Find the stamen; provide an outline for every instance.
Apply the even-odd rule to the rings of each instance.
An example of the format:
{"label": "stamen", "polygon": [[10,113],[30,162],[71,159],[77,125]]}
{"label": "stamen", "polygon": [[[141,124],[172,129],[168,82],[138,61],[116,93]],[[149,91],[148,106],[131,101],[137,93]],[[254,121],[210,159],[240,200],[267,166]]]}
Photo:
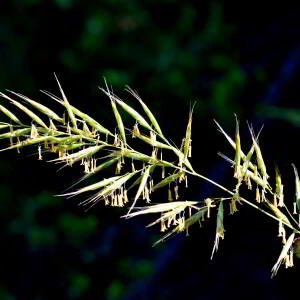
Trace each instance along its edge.
{"label": "stamen", "polygon": [[260,193],[258,186],[257,185],[256,192],[256,200],[259,204],[261,202]]}
{"label": "stamen", "polygon": [[169,186],[168,193],[168,201],[173,201],[172,194],[170,187]]}
{"label": "stamen", "polygon": [[293,214],[297,214],[297,204],[295,201],[293,204]]}
{"label": "stamen", "polygon": [[42,146],[38,146],[38,154],[39,156],[38,160],[42,160],[41,147]]}

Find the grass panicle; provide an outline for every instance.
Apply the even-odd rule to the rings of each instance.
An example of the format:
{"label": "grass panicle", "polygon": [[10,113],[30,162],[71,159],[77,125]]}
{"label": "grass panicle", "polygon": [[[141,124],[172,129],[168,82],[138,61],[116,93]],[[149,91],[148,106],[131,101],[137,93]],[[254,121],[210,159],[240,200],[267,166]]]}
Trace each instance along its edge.
{"label": "grass panicle", "polygon": [[[46,91],[41,92],[60,104],[61,111],[57,112],[47,106],[18,93],[9,91],[11,95],[18,97],[18,101],[1,92],[0,96],[6,100],[0,107],[0,112],[8,118],[8,122],[0,122],[0,139],[5,144],[0,151],[24,148],[35,145],[38,150],[38,159],[42,159],[49,152],[57,155],[48,162],[71,166],[77,163],[83,166],[84,175],[60,196],[69,197],[90,195],[79,203],[89,208],[101,201],[106,205],[117,207],[129,207],[128,212],[123,216],[125,219],[150,214],[159,215],[147,227],[160,224],[160,230],[165,233],[154,245],[161,243],[178,233],[184,232],[188,233],[189,227],[197,223],[201,226],[203,221],[215,219],[216,225],[215,238],[211,258],[218,249],[220,239],[224,238],[224,214],[241,213],[247,205],[279,223],[279,234],[282,238],[284,246],[280,255],[272,270],[272,278],[276,274],[283,261],[287,267],[293,266],[292,253],[293,242],[298,252],[300,228],[300,182],[296,166],[292,164],[295,175],[295,191],[294,214],[299,214],[299,223],[295,219],[287,206],[283,203],[284,195],[282,180],[277,166],[274,181],[270,180],[258,139],[260,132],[255,136],[253,127],[249,125],[251,147],[248,152],[243,152],[241,144],[240,123],[235,114],[235,138],[230,137],[216,120],[216,126],[234,150],[232,155],[218,154],[234,167],[233,178],[235,185],[233,189],[229,189],[195,171],[190,161],[191,153],[193,107],[190,111],[185,133],[180,148],[165,137],[155,116],[136,92],[127,86],[126,90],[138,101],[142,108],[139,112],[117,97],[104,79],[105,88],[100,88],[109,99],[112,111],[117,124],[117,129],[106,127],[71,104],[70,104],[55,74],[60,93],[60,97]],[[187,189],[187,177],[200,178],[219,188],[221,192],[227,194],[217,198],[208,197],[191,201],[184,201],[184,195],[179,198],[178,187],[181,182]],[[101,171],[105,169],[112,174],[105,178],[100,178],[94,183],[72,190],[79,183],[96,174],[101,177]],[[126,135],[122,117],[123,113],[131,115],[135,122],[131,135]],[[150,198],[155,199],[152,193],[164,188],[166,192],[159,203],[150,204]],[[5,104],[14,106],[19,114],[28,117],[21,121]],[[247,186],[253,195],[250,200],[245,199],[243,185]],[[162,158],[162,151],[167,152],[176,159],[172,160]],[[145,199],[139,208],[135,205],[140,198]],[[226,203],[231,210],[225,211]],[[24,121],[30,117],[29,125]],[[237,209],[237,203],[244,205]],[[269,183],[276,182],[274,187]]]}

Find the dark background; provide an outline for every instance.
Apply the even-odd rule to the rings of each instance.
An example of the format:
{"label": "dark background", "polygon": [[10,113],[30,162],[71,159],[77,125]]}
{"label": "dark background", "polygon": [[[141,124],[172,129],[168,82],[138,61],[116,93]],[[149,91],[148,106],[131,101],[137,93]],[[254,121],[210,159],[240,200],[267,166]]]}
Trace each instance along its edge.
{"label": "dark background", "polygon": [[[190,107],[196,101],[192,132],[193,146],[192,164],[196,170],[230,188],[234,186],[231,167],[217,156],[218,150],[233,156],[231,148],[217,131],[213,119],[217,119],[230,134],[234,135],[234,112],[241,121],[242,148],[248,149],[251,141],[245,120],[252,122],[256,132],[265,124],[259,140],[270,175],[274,177],[274,163],[280,167],[285,187],[287,204],[292,205],[294,190],[294,179],[290,163],[294,162],[300,169],[298,145],[300,118],[299,103],[300,29],[299,8],[286,3],[278,5],[254,1],[234,5],[224,1],[144,1],[14,0],[0,3],[0,91],[8,89],[20,92],[55,109],[56,105],[38,90],[43,89],[60,94],[52,72],[56,72],[71,103],[100,121],[112,131],[116,125],[108,101],[98,88],[103,85],[103,75],[125,101],[138,109],[136,101],[123,91],[126,84],[136,89],[157,117],[164,132],[178,145],[184,135]],[[221,242],[219,251],[211,262],[210,257],[215,235],[215,221],[213,217],[201,230],[196,226],[190,230],[190,236],[179,235],[160,246],[152,248],[152,243],[160,237],[159,228],[144,228],[153,218],[141,217],[125,221],[119,217],[127,210],[107,207],[100,204],[87,212],[77,205],[79,200],[54,197],[81,176],[79,168],[74,167],[57,172],[58,166],[37,160],[35,149],[27,149],[18,154],[14,151],[0,153],[0,300],[27,299],[216,299],[225,298],[238,299],[250,298],[263,299],[297,299],[297,280],[299,276],[299,261],[295,261],[296,267],[288,270],[281,268],[277,277],[270,279],[270,270],[277,259],[282,246],[277,234],[277,224],[248,207],[240,207],[240,214],[225,217],[225,240]],[[225,196],[222,192],[202,181],[191,180],[186,200],[200,200],[210,195]],[[132,121],[124,115],[124,120],[130,128]]]}

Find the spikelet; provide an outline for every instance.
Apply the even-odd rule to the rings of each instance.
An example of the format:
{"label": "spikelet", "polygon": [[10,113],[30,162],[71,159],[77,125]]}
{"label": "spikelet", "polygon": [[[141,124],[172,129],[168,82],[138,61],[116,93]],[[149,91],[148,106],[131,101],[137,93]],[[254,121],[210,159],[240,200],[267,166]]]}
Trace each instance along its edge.
{"label": "spikelet", "polygon": [[[7,109],[4,106],[0,105],[0,111],[1,111],[13,121],[18,124],[22,125],[21,121],[12,113]],[[5,94],[1,93],[0,92],[0,96],[7,98],[7,96]]]}
{"label": "spikelet", "polygon": [[188,126],[187,124],[186,134],[184,140],[183,153],[184,151],[184,160],[191,156],[191,132],[192,120],[193,108],[192,108],[189,115]]}
{"label": "spikelet", "polygon": [[59,87],[62,97],[64,105],[67,110],[69,117],[72,123],[74,129],[77,129],[77,124],[76,119],[70,105],[68,100],[67,99],[58,79],[55,73],[54,74],[55,78]]}
{"label": "spikelet", "polygon": [[265,185],[268,185],[267,181],[269,177],[267,173],[266,168],[261,151],[260,146],[259,148],[257,137],[255,137],[254,133],[253,128],[249,126],[249,128],[251,135],[254,147],[255,150],[258,167],[260,171],[263,178],[263,181]]}
{"label": "spikelet", "polygon": [[254,146],[253,144],[249,151],[247,155],[244,160],[242,167],[242,176],[246,176],[247,175],[246,173],[248,169],[250,162],[254,152]]}
{"label": "spikelet", "polygon": [[285,224],[291,225],[290,221],[289,220],[286,216],[286,215],[281,212],[281,210],[268,201],[266,201],[266,202],[271,209],[273,211],[275,215],[278,219],[280,222],[280,220]]}
{"label": "spikelet", "polygon": [[[300,216],[300,181],[299,177],[298,172],[295,165],[293,163],[292,165],[294,170],[295,176],[295,194],[296,204],[298,211],[298,212]],[[300,224],[299,225],[300,227]]]}
{"label": "spikelet", "polygon": [[[151,166],[149,166],[144,170],[144,174],[142,176],[141,180],[140,185],[137,192],[133,203],[128,212],[129,215],[131,211],[135,205],[137,200],[145,189],[146,189],[147,192],[147,186],[146,188],[147,181],[149,177]],[[148,199],[147,195],[146,198]]]}
{"label": "spikelet", "polygon": [[295,235],[295,233],[292,233],[285,244],[283,248],[277,261],[273,267],[271,271],[272,273],[271,277],[273,278],[277,273],[279,268],[282,263],[286,258],[289,254],[289,252],[293,243]]}
{"label": "spikelet", "polygon": [[231,205],[231,214],[233,214],[238,211],[236,204],[236,202],[240,200],[239,192],[237,191],[236,191],[233,196],[232,198]]}
{"label": "spikelet", "polygon": [[241,145],[239,131],[239,123],[236,115],[235,114],[236,122],[236,128],[235,139],[236,151],[235,156],[234,173],[234,177],[238,179],[241,179],[242,176],[241,171]]}
{"label": "spikelet", "polygon": [[157,184],[152,188],[152,191],[154,191],[167,185],[179,178],[184,172],[180,172],[180,171],[167,177]]}
{"label": "spikelet", "polygon": [[[190,206],[196,209],[195,205],[199,203],[196,201],[175,201],[177,202],[173,202],[158,204],[150,205],[146,207],[143,207],[139,210],[135,212],[132,212],[122,217],[127,218],[129,218],[144,214],[163,213],[172,212],[176,214],[177,214],[182,211],[186,208]],[[153,225],[159,222],[160,218],[158,220],[153,223],[149,224],[148,227]],[[168,217],[169,219],[169,214]]]}
{"label": "spikelet", "polygon": [[163,137],[163,135],[159,125],[157,121],[154,116],[150,110],[146,105],[141,99],[137,93],[129,87],[127,86],[126,90],[136,98],[139,102],[143,108],[144,110],[151,122],[154,127],[159,135]]}
{"label": "spikelet", "polygon": [[115,99],[112,93],[109,89],[107,84],[105,80],[105,83],[107,91],[103,90],[105,89],[100,89],[110,98],[111,104],[111,106],[115,116],[120,133],[122,139],[124,144],[126,145],[126,138],[124,125],[120,114],[117,108],[116,104]]}
{"label": "spikelet", "polygon": [[104,92],[111,100],[116,102],[117,103],[129,114],[142,126],[146,128],[151,131],[151,127],[148,123],[138,112],[128,105],[123,101],[113,94],[108,88],[106,82],[105,82],[107,89],[107,90],[100,88],[100,90]]}
{"label": "spikelet", "polygon": [[221,200],[219,205],[217,217],[216,231],[216,235],[214,245],[211,256],[211,260],[213,257],[214,252],[218,251],[219,241],[220,238],[224,239],[224,231],[225,233],[223,221],[224,217],[224,214],[223,201]]}
{"label": "spikelet", "polygon": [[[236,149],[236,144],[230,137],[223,129],[220,125],[215,119],[214,122],[215,122],[217,126],[219,131],[223,134],[229,143],[234,149],[235,151]],[[241,148],[240,154],[243,161],[247,160],[246,159],[246,156],[242,150]],[[250,160],[249,162],[249,166],[253,171],[255,168],[255,167],[251,162]]]}
{"label": "spikelet", "polygon": [[[178,225],[153,244],[153,246],[155,246],[160,243],[164,241],[176,233],[178,233],[184,230],[186,230],[192,225],[200,221],[204,216],[207,212],[207,208],[205,207],[203,208],[201,208],[198,212],[194,213],[191,217],[183,219],[180,220]],[[179,202],[171,202],[175,204]]]}
{"label": "spikelet", "polygon": [[278,199],[278,203],[276,204],[280,207],[283,207],[284,205],[284,200],[283,202],[284,196],[283,191],[283,187],[281,179],[281,176],[278,168],[277,165],[275,169],[276,171],[276,192],[275,192]]}
{"label": "spikelet", "polygon": [[63,118],[59,117],[57,114],[47,107],[35,101],[30,99],[22,94],[11,91],[8,91],[11,93],[19,97],[27,102],[38,110],[46,115],[51,119],[55,120],[61,123],[64,123]]}

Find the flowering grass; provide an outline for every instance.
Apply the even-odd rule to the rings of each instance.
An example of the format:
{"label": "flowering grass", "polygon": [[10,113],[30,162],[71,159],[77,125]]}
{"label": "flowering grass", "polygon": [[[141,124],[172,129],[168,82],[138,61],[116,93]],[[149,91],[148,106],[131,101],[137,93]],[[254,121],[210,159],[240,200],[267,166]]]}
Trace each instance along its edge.
{"label": "flowering grass", "polygon": [[[115,95],[106,83],[100,90],[109,98],[117,128],[114,132],[70,104],[56,76],[61,96],[56,96],[46,91],[41,91],[60,104],[63,110],[59,113],[21,94],[9,91],[0,95],[6,102],[0,106],[0,110],[9,120],[0,124],[0,138],[8,141],[8,146],[0,150],[20,149],[28,146],[37,145],[38,159],[43,159],[46,153],[55,153],[58,157],[49,161],[67,166],[78,163],[82,165],[84,174],[81,181],[107,168],[115,168],[110,177],[102,179],[95,183],[61,195],[67,197],[86,195],[80,203],[88,208],[100,202],[111,206],[122,207],[126,205],[129,209],[124,218],[130,218],[146,214],[157,214],[158,216],[149,226],[160,224],[160,230],[165,233],[155,244],[162,242],[178,232],[188,231],[189,227],[196,223],[201,224],[212,217],[216,218],[216,235],[211,258],[218,249],[220,240],[225,238],[224,217],[236,213],[240,213],[240,205],[245,204],[254,208],[278,223],[278,235],[282,238],[283,248],[272,270],[272,276],[275,276],[281,264],[292,268],[294,254],[299,258],[300,210],[300,182],[296,166],[293,165],[295,176],[295,202],[285,204],[283,186],[279,170],[276,168],[276,186],[272,187],[259,143],[259,134],[248,124],[251,135],[252,145],[248,152],[243,151],[240,138],[239,121],[236,115],[236,132],[232,139],[216,120],[215,122],[219,130],[234,150],[235,154],[233,159],[218,153],[231,164],[234,170],[233,177],[236,182],[235,188],[231,190],[196,172],[190,161],[192,154],[192,127],[193,109],[191,109],[185,134],[180,147],[175,146],[164,134],[156,118],[137,93],[128,87],[126,89],[141,105],[141,112],[136,111]],[[179,185],[188,188],[188,180],[190,176],[198,177],[218,187],[223,194],[217,198],[207,198],[200,201],[183,201],[179,194]],[[123,112],[128,113],[135,121],[130,136],[126,135],[126,130],[122,117]],[[159,204],[150,204],[154,191],[166,188],[165,201]],[[133,139],[138,140],[152,149],[151,154],[135,150]],[[250,190],[254,189],[254,201],[245,199],[242,195],[240,189],[243,184]],[[172,153],[175,158],[171,161],[163,159],[163,153]],[[10,106],[17,108],[19,117],[12,112]],[[25,116],[30,120],[29,124],[23,121]]]}

